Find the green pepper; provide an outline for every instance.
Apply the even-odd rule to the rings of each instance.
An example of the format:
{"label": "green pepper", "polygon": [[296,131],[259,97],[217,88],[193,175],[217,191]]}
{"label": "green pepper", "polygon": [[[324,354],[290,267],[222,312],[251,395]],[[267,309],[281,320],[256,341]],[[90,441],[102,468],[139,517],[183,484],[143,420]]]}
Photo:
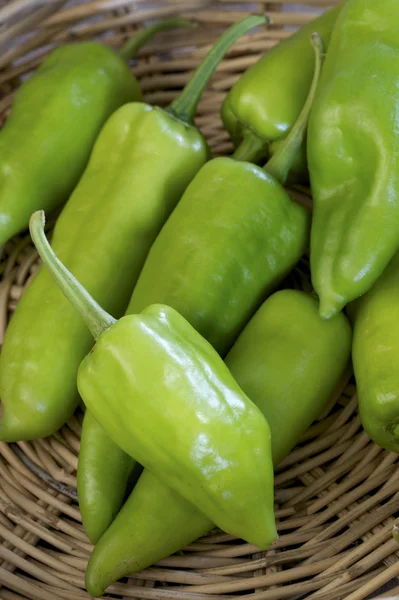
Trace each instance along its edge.
{"label": "green pepper", "polygon": [[84,528],[91,542],[96,543],[115,517],[129,492],[133,488],[142,472],[142,467],[111,441],[109,437],[90,411],[86,409],[83,421],[78,459],[77,482],[77,491],[80,511]]}
{"label": "green pepper", "polygon": [[[138,313],[148,305],[158,302],[171,306],[183,315],[214,347],[221,355],[225,354],[245,324],[268,293],[273,290],[300,257],[308,240],[308,215],[303,208],[291,202],[282,186],[267,171],[271,171],[283,182],[301,145],[311,104],[321,67],[321,47],[317,44],[316,50],[318,54],[313,85],[301,116],[278,154],[266,166],[266,171],[252,165],[225,158],[218,158],[208,163],[197,175],[187,189],[177,207],[165,225],[151,249],[126,313]],[[118,453],[111,441],[103,438],[98,460],[86,465],[84,456],[80,456],[78,469],[92,474],[90,487],[80,485],[79,500],[84,527],[94,544],[112,521],[103,518],[104,512],[93,502],[92,487],[97,479],[97,494],[108,508],[116,499],[111,491],[115,486],[124,488],[123,473],[108,471],[108,478],[98,477],[94,465],[101,469],[102,453]],[[83,446],[90,444],[90,434],[88,425],[83,432],[81,442]],[[108,515],[115,514],[121,505],[115,505]]]}
{"label": "green pepper", "polygon": [[370,291],[350,306],[350,315],[353,322],[354,336],[352,354],[358,397],[360,420],[370,438],[382,448],[399,453],[399,376],[398,369],[399,345],[399,323],[397,309],[399,297],[399,253],[397,253],[377,282]]}
{"label": "green pepper", "polygon": [[[308,42],[313,31],[318,32],[327,48],[331,33],[341,7],[336,7],[303,27],[291,37],[276,46],[243,74],[227,95],[222,106],[222,119],[234,142],[244,157],[249,153],[260,159],[268,155],[268,142],[284,139],[297,120],[308,95],[312,80],[313,68],[313,54]],[[275,150],[271,145],[270,150],[273,154]]]}
{"label": "green pepper", "polygon": [[[317,299],[303,292],[284,289],[272,295],[261,307],[243,331],[224,360],[239,385],[265,415],[270,425],[274,466],[278,465],[296,444],[309,426],[321,413],[331,398],[348,362],[351,346],[351,328],[343,313],[328,321],[323,321],[319,316]],[[168,488],[149,471],[145,470],[119,514],[93,550],[86,572],[86,587],[91,596],[101,596],[111,583],[131,573],[136,572],[179,550],[213,528],[212,522],[192,505]]]}
{"label": "green pepper", "polygon": [[240,331],[268,294],[276,288],[302,256],[308,242],[309,215],[305,209],[291,200],[283,186],[290,168],[300,149],[309,113],[321,68],[321,47],[317,47],[318,52],[313,85],[303,112],[279,152],[262,168],[234,158],[219,157],[208,162],[193,179],[176,208],[164,226],[151,249],[130,301],[128,312],[139,312],[152,302],[151,298],[174,307],[222,354],[228,351]]}
{"label": "green pepper", "polygon": [[323,321],[318,314],[318,301],[312,296],[303,292],[291,290],[278,291],[266,301],[249,323],[227,356],[225,361],[239,385],[256,404],[267,418],[272,434],[273,465],[278,465],[291,451],[314,420],[319,417],[325,406],[332,396],[348,364],[350,356],[352,336],[350,324],[343,313],[328,321]]}
{"label": "green pepper", "polygon": [[0,133],[0,246],[26,226],[33,211],[42,208],[49,210],[64,202],[73,190],[85,168],[98,133],[109,116],[119,107],[128,102],[141,100],[141,91],[127,64],[128,60],[134,57],[141,46],[157,32],[174,27],[188,26],[193,24],[183,19],[170,19],[156,24],[144,30],[126,44],[119,53],[97,42],[87,42],[64,45],[51,52],[30,79],[22,84],[15,97],[11,113]]}
{"label": "green pepper", "polygon": [[216,158],[206,164],[189,185],[179,204],[162,230],[152,247],[129,304],[128,312],[139,312],[148,305],[149,298],[157,297],[162,304],[167,297],[170,305],[175,306],[210,343],[222,354],[227,351],[242,328],[265,297],[272,292],[292,269],[301,257],[308,241],[309,215],[303,207],[291,201],[281,184],[264,170],[249,163],[236,161],[229,158]]}
{"label": "green pepper", "polygon": [[[80,510],[82,514],[82,521],[84,516],[84,526],[90,540],[94,542],[99,538],[103,529],[101,524],[112,522],[117,513],[116,507],[121,505],[125,497],[127,482],[135,465],[130,456],[120,451],[117,445],[108,443],[109,437],[90,411],[86,411],[83,422],[80,448],[79,452],[77,478],[77,490]],[[107,489],[107,495],[101,494],[102,488]],[[116,479],[114,486],[109,474]],[[121,486],[119,481],[124,482]]]}
{"label": "green pepper", "polygon": [[[106,310],[117,317],[123,314],[152,243],[190,181],[209,157],[209,149],[205,140],[193,124],[194,113],[202,91],[223,55],[236,39],[249,29],[265,22],[264,17],[251,16],[234,25],[222,36],[180,96],[165,110],[142,103],[130,103],[120,108],[110,117],[97,140],[86,171],[57,221],[52,243],[55,250],[67,266]],[[20,301],[7,330],[0,360],[0,395],[3,405],[3,416],[0,422],[0,440],[9,442],[43,437],[53,434],[73,414],[78,402],[76,378],[79,363],[91,347],[91,338],[82,320],[65,299],[46,270],[42,268]]]}
{"label": "green pepper", "polygon": [[195,505],[224,530],[266,549],[277,537],[274,517],[273,474],[269,425],[261,412],[242,391],[215,350],[176,310],[160,304],[148,306],[141,314],[124,316],[118,322],[101,308],[54,254],[44,234],[44,213],[40,211],[32,216],[30,223],[31,235],[41,258],[61,290],[84,321],[97,343],[83,360],[78,371],[78,388],[83,401],[110,437],[128,454]]}
{"label": "green pepper", "polygon": [[323,318],[329,318],[351,301],[366,293],[377,280],[399,247],[399,156],[397,139],[399,91],[397,83],[399,76],[399,38],[396,33],[399,20],[399,3],[395,0],[376,2],[368,0],[349,0],[344,6],[337,21],[309,123],[308,136],[308,159],[314,207],[311,236],[311,268],[313,285],[320,298],[320,311]]}

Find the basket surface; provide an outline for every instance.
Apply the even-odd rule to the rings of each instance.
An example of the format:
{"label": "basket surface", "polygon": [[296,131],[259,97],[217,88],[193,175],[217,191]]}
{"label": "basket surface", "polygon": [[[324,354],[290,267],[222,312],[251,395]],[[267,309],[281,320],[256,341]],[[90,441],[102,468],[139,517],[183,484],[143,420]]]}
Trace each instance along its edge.
{"label": "basket surface", "polygon": [[[280,538],[266,553],[216,530],[172,557],[109,588],[106,598],[168,600],[209,600],[248,597],[254,600],[272,600],[304,598],[326,600],[364,600],[387,583],[395,589],[388,595],[399,597],[399,573],[398,546],[391,536],[393,524],[399,523],[398,456],[375,447],[361,429],[356,407],[356,391],[349,373],[337,394],[338,401],[330,414],[314,424],[276,473],[276,512]],[[0,1],[0,116],[5,120],[18,84],[37,66],[54,44],[96,37],[104,38],[105,43],[117,46],[147,20],[174,14],[194,14],[201,24],[195,31],[177,31],[160,35],[142,50],[134,69],[148,102],[165,105],[175,97],[221,30],[249,11],[267,11],[274,24],[267,30],[251,34],[237,42],[219,68],[201,102],[197,122],[217,154],[232,150],[218,114],[224,95],[238,77],[257,57],[335,1],[326,0],[303,0],[301,5],[276,0],[268,2],[185,0],[151,2],[147,0],[96,0],[76,2],[50,0]],[[82,413],[78,413],[55,435],[47,439],[8,445],[0,442],[0,597],[4,600],[26,599],[49,600],[83,600],[89,597],[84,588],[84,573],[91,547],[83,530],[76,500],[76,473]],[[37,269],[37,255],[26,233],[12,240],[0,250],[0,335],[2,341],[9,317]]]}

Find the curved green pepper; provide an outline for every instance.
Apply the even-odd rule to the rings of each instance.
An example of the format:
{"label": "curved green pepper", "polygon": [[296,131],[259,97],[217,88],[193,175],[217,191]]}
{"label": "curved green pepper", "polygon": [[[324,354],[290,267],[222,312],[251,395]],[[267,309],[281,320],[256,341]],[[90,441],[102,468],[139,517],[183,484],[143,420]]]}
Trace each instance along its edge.
{"label": "curved green pepper", "polygon": [[[202,135],[192,124],[195,110],[202,91],[226,51],[237,38],[249,29],[264,22],[264,18],[252,16],[236,24],[222,36],[177,100],[166,110],[141,103],[128,103],[113,114],[104,127],[96,143],[86,171],[57,221],[52,243],[55,250],[66,265],[105,309],[117,317],[123,314],[152,243],[190,181],[209,157],[209,149]],[[91,338],[82,320],[65,299],[43,267],[20,301],[7,330],[0,360],[0,394],[4,411],[0,426],[0,440],[7,442],[44,437],[53,434],[73,414],[78,402],[76,378],[79,363],[91,347]]]}
{"label": "curved green pepper", "polygon": [[[278,465],[294,446],[309,426],[320,414],[331,398],[348,362],[351,346],[351,328],[343,313],[328,321],[323,321],[318,314],[318,301],[313,297],[300,291],[284,290],[274,294],[264,303],[243,331],[226,357],[225,361],[235,379],[266,417],[270,425],[274,466]],[[100,597],[111,583],[131,573],[136,572],[179,550],[210,530],[214,526],[208,518],[145,470],[119,514],[93,550],[86,572],[86,586],[91,595]]]}
{"label": "curved green pepper", "polygon": [[147,306],[150,298],[158,298],[160,303],[165,303],[164,298],[192,323],[195,328],[222,354],[227,351],[242,328],[266,296],[277,287],[302,256],[308,242],[309,216],[303,207],[292,202],[279,182],[259,167],[227,158],[216,158],[205,165],[189,185],[180,202],[160,233],[151,249],[129,304],[128,313],[139,312]]}
{"label": "curved green pepper", "polygon": [[0,246],[26,226],[33,211],[42,208],[49,210],[64,202],[73,190],[85,168],[97,135],[108,117],[119,107],[128,102],[141,100],[141,91],[126,62],[135,56],[140,47],[158,31],[193,24],[183,19],[171,19],[156,24],[144,30],[126,44],[119,53],[97,42],[87,42],[65,45],[54,50],[42,63],[33,76],[20,87],[15,97],[11,113],[0,133]]}
{"label": "curved green pepper", "polygon": [[[108,443],[109,437],[90,411],[86,411],[83,422],[80,448],[79,452],[77,478],[77,490],[80,510],[82,514],[82,521],[84,516],[84,526],[89,538],[93,543],[97,541],[103,532],[102,524],[112,522],[116,515],[119,507],[123,502],[126,492],[126,483],[130,476],[135,465],[130,456],[121,452],[118,446]],[[108,490],[106,495],[102,494],[103,488]],[[112,483],[112,478],[116,479],[116,484]],[[119,484],[119,480],[123,482],[123,486]]]}
{"label": "curved green pepper", "polygon": [[367,0],[351,0],[345,4],[337,21],[309,123],[308,138],[308,159],[314,207],[311,236],[311,269],[313,285],[320,298],[321,316],[328,318],[371,288],[399,247],[399,156],[397,138],[399,91],[397,84],[399,76],[399,38],[396,33],[399,19],[399,3],[395,0],[388,0],[378,3]]}
{"label": "curved green pepper", "polygon": [[322,64],[321,49],[319,47],[312,89],[300,118],[284,145],[263,169],[247,162],[241,162],[234,158],[216,158],[207,163],[191,182],[178,205],[168,220],[151,248],[128,307],[128,313],[140,312],[157,297],[157,302],[173,306],[223,355],[230,347],[240,331],[268,294],[276,288],[302,256],[308,242],[309,216],[303,207],[291,201],[283,186],[292,163],[299,152]]}
{"label": "curved green pepper", "polygon": [[78,370],[78,386],[82,399],[109,436],[128,454],[193,503],[223,529],[263,548],[267,548],[277,537],[274,518],[273,479],[269,426],[263,415],[241,390],[220,357],[207,341],[175,310],[163,305],[151,305],[138,315],[128,315],[117,321],[102,309],[57,258],[44,235],[44,213],[38,212],[32,216],[30,223],[32,238],[44,263],[59,287],[83,319],[96,341],[95,346],[83,360]]}
{"label": "curved green pepper", "polygon": [[[126,313],[141,312],[147,305],[159,302],[171,306],[177,310],[223,355],[264,298],[286,274],[300,257],[307,243],[308,216],[303,208],[293,204],[280,184],[267,171],[272,171],[280,180],[284,181],[301,145],[311,104],[321,67],[321,47],[317,47],[318,56],[312,88],[300,119],[276,157],[266,165],[266,171],[249,164],[221,158],[213,160],[201,170],[187,189],[182,199],[155,242],[149,254]],[[109,498],[109,484],[104,485],[104,478],[98,478],[98,494],[108,506],[116,497]],[[85,512],[87,508],[90,517],[96,513],[96,505],[89,510],[88,503],[83,498],[81,503],[82,519],[87,532],[92,533],[92,528],[86,526]],[[111,488],[115,485],[125,487],[122,475],[109,473]],[[96,533],[106,529],[112,522],[102,519],[100,510]],[[112,441],[103,438],[103,452],[116,452]],[[80,489],[81,498],[86,493],[83,485]],[[85,468],[83,458],[79,462],[79,468]],[[87,444],[84,431],[81,444]],[[114,507],[114,514],[119,509],[119,505]]]}
{"label": "curved green pepper", "polygon": [[399,254],[396,254],[381,277],[369,292],[350,306],[353,323],[354,336],[352,353],[358,396],[360,418],[364,429],[373,441],[385,449],[399,453],[399,376],[398,367],[399,345],[399,323],[397,310],[399,298]]}
{"label": "curved green pepper", "polygon": [[327,48],[331,33],[341,7],[336,7],[305,26],[291,37],[277,45],[246,71],[232,88],[226,97],[222,106],[222,119],[236,146],[240,146],[244,157],[249,152],[254,152],[257,159],[266,157],[268,153],[267,143],[285,138],[297,120],[308,95],[313,75],[314,57],[308,41],[313,31],[318,32]]}
{"label": "curved green pepper", "polygon": [[273,462],[276,466],[284,459],[298,442],[305,431],[320,414],[332,396],[347,366],[350,357],[352,334],[348,319],[342,314],[329,321],[323,321],[318,314],[318,302],[313,296],[295,290],[284,290],[276,293],[265,302],[244,330],[225,359],[227,365],[238,383],[265,415],[271,429]]}

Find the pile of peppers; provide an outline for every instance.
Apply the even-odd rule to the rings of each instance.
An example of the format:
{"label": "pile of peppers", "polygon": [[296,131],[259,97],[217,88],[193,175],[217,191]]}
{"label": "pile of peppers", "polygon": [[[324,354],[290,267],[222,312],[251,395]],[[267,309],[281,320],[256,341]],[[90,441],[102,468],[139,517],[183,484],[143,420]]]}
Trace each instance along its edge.
{"label": "pile of peppers", "polygon": [[[27,227],[43,262],[11,318],[0,356],[0,442],[31,440],[52,435],[71,417],[82,399],[85,406],[77,478],[79,505],[84,528],[94,548],[86,570],[86,589],[94,597],[101,597],[112,582],[156,563],[217,527],[264,550],[277,539],[273,486],[274,470],[299,442],[311,423],[330,409],[353,370],[357,385],[360,420],[369,437],[383,448],[399,453],[399,321],[394,310],[399,300],[399,58],[399,3],[395,0],[346,0],[273,48],[238,79],[224,99],[220,114],[235,146],[234,155],[215,158],[194,121],[200,96],[224,55],[241,35],[267,24],[267,17],[251,15],[232,25],[217,41],[180,94],[166,109],[144,103],[129,64],[143,44],[159,31],[196,24],[179,18],[162,21],[143,30],[117,53],[97,42],[67,44],[51,52],[34,75],[20,86],[10,115],[0,133],[0,245]],[[302,257],[310,258],[311,285],[304,290],[291,285]],[[293,199],[292,189],[309,184],[313,201],[311,210]],[[50,245],[45,234],[45,213],[59,208]]]}

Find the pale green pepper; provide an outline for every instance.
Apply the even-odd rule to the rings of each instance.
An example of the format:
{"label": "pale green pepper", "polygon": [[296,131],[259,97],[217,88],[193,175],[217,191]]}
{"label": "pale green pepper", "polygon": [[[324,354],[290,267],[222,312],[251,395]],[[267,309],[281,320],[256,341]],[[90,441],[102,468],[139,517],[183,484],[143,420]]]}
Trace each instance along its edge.
{"label": "pale green pepper", "polygon": [[[272,295],[261,307],[243,331],[225,359],[230,371],[242,388],[262,411],[271,425],[273,464],[278,465],[300,439],[313,420],[317,418],[331,399],[348,363],[351,346],[351,328],[343,313],[328,321],[323,321],[318,314],[317,299],[301,291],[283,290]],[[86,588],[92,596],[101,596],[111,583],[124,576],[139,571],[181,549],[214,527],[213,522],[146,469],[115,520],[96,545],[86,570]]]}
{"label": "pale green pepper", "polygon": [[132,457],[205,513],[224,530],[262,548],[268,548],[277,536],[274,518],[273,477],[269,426],[263,415],[238,386],[227,367],[212,346],[175,310],[163,305],[151,305],[139,314],[126,316],[117,321],[102,309],[57,258],[44,236],[44,213],[39,211],[32,216],[30,223],[31,235],[40,256],[61,290],[82,318],[96,341],[92,351],[83,359],[78,372],[78,389],[83,400],[110,438]]}

